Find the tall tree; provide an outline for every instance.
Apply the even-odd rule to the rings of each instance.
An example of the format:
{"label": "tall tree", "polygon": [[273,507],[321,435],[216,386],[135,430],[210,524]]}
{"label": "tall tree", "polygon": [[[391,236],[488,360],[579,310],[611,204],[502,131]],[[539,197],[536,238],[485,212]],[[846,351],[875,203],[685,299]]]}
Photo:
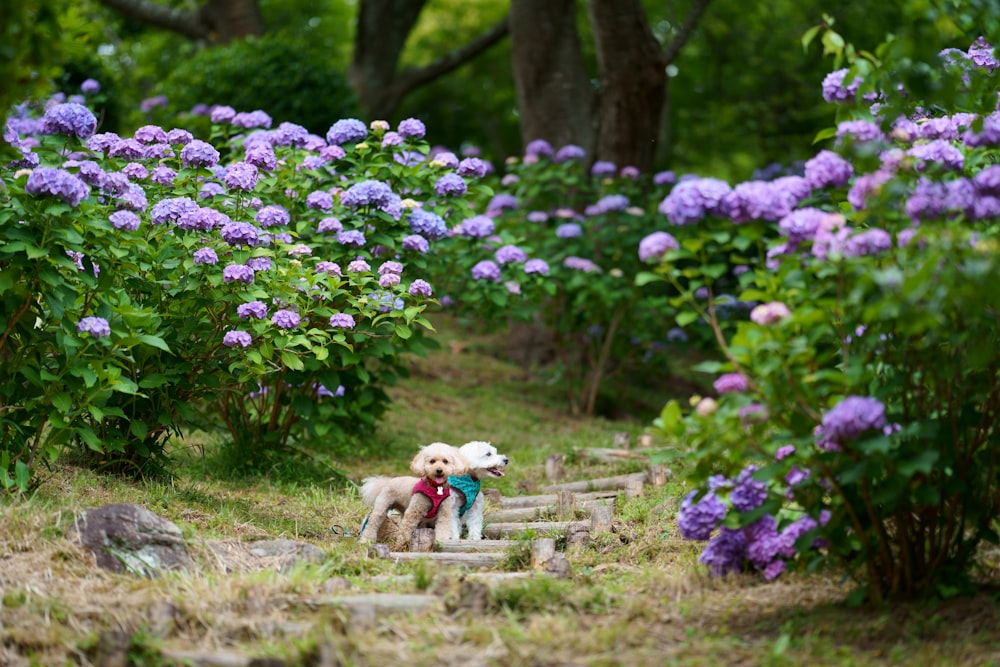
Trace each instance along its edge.
{"label": "tall tree", "polygon": [[166,6],[152,0],[98,0],[103,4],[117,11],[127,18],[159,28],[172,31],[191,38],[216,43],[224,43],[243,37],[258,36],[264,33],[265,27],[257,0],[207,0],[191,10]]}

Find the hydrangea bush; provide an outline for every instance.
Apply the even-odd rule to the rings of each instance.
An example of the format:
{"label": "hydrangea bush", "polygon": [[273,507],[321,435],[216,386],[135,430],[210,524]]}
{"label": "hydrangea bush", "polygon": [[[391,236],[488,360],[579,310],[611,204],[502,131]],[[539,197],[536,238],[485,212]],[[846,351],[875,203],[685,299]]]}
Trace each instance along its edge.
{"label": "hydrangea bush", "polygon": [[[944,52],[936,80],[958,80],[954,109],[916,98],[887,79],[891,63],[861,62],[824,80],[822,95],[840,107],[831,146],[807,162],[801,175],[730,185],[708,179],[685,180],[663,200],[661,230],[678,241],[640,281],[663,282],[675,288],[682,317],[704,321],[713,331],[724,361],[703,364],[701,370],[716,374],[715,396],[693,399],[690,413],[673,401],[665,407],[655,426],[689,464],[698,487],[681,503],[678,523],[682,536],[707,543],[700,559],[716,573],[755,570],[772,579],[789,566],[809,567],[832,561],[858,580],[857,599],[881,600],[915,594],[952,594],[970,583],[978,545],[997,541],[1000,390],[997,355],[1000,297],[993,286],[1000,277],[997,237],[1000,203],[998,64],[991,47],[980,39],[967,52]],[[719,318],[717,295],[731,291],[754,307],[728,327]]]}
{"label": "hydrangea bush", "polygon": [[67,445],[117,467],[143,473],[162,462],[165,438],[181,424],[210,424],[221,418],[245,466],[264,465],[267,452],[283,452],[309,441],[310,452],[322,455],[325,445],[371,426],[388,400],[382,388],[403,371],[400,356],[421,350],[429,323],[421,313],[436,296],[433,282],[427,280],[427,252],[444,217],[468,208],[459,192],[437,195],[434,181],[455,171],[422,169],[411,157],[427,154],[422,123],[409,118],[394,133],[387,123],[340,119],[321,137],[291,123],[274,123],[266,113],[219,106],[210,109],[212,135],[196,139],[188,130],[147,125],[124,137],[97,131],[97,118],[83,103],[58,97],[41,108],[20,107],[6,125],[3,138],[21,157],[0,167],[0,301],[0,478],[7,489],[27,489],[33,472]]}

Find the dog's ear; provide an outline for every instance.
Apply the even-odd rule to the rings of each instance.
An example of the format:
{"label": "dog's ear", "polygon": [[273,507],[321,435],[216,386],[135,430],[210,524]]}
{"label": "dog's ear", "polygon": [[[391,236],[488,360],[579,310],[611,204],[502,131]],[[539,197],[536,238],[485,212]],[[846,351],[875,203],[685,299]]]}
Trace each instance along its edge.
{"label": "dog's ear", "polygon": [[424,474],[426,454],[423,447],[418,452],[411,461],[410,470],[416,475],[422,477]]}
{"label": "dog's ear", "polygon": [[462,454],[458,448],[454,448],[454,471],[452,474],[456,476],[466,475],[469,471],[469,464],[466,458]]}

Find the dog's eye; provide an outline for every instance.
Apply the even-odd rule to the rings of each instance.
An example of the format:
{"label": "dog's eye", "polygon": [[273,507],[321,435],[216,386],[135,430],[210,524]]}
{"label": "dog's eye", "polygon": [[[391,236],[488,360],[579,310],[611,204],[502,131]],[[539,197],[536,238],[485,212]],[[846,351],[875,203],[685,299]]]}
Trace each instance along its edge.
{"label": "dog's eye", "polygon": [[493,455],[492,452],[487,452],[486,455],[486,457],[489,457]]}

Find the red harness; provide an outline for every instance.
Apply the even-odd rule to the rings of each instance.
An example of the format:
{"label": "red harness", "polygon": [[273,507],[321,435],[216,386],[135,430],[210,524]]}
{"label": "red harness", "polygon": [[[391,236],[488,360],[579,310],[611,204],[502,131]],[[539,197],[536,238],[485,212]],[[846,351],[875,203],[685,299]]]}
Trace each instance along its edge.
{"label": "red harness", "polygon": [[421,478],[413,489],[413,494],[419,493],[424,495],[429,498],[432,504],[431,508],[425,516],[428,519],[433,519],[436,515],[438,509],[442,501],[450,496],[450,487],[447,482],[440,486],[436,486],[429,483],[425,478]]}

